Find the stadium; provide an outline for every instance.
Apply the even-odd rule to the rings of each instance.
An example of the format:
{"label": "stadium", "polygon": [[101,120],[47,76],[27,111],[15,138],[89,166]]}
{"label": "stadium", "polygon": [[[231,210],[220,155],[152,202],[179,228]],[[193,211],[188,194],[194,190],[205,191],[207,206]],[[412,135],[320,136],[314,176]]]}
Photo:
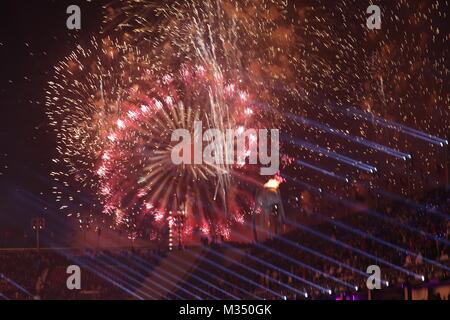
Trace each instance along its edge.
{"label": "stadium", "polygon": [[[450,292],[449,228],[450,206],[449,158],[450,98],[448,87],[448,1],[391,1],[253,0],[161,1],[139,0],[53,2],[45,0],[24,4],[10,0],[2,2],[0,53],[3,63],[0,79],[1,118],[0,147],[0,300],[248,300],[273,301],[448,300]],[[192,315],[210,311],[191,304]],[[254,313],[263,312],[263,307],[251,306]],[[189,314],[189,303],[182,314]]]}

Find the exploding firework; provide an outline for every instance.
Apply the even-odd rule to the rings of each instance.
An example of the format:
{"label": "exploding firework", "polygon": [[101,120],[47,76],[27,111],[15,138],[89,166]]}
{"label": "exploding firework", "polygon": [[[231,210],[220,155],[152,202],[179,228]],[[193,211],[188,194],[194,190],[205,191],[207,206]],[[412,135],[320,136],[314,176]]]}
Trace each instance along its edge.
{"label": "exploding firework", "polygon": [[[170,213],[178,211],[182,205],[185,211],[189,211],[189,227],[221,222],[227,224],[228,207],[236,200],[229,197],[230,183],[234,171],[243,168],[225,164],[220,165],[205,163],[201,165],[174,165],[171,156],[175,143],[170,139],[175,129],[185,129],[193,133],[195,121],[203,121],[209,127],[228,128],[256,126],[259,121],[254,121],[250,97],[252,95],[237,83],[226,82],[222,79],[214,76],[214,71],[205,66],[187,62],[175,70],[154,62],[137,48],[108,38],[99,42],[93,39],[88,50],[79,46],[70,56],[55,67],[55,79],[49,83],[47,104],[49,117],[58,135],[58,150],[62,160],[69,170],[53,173],[54,178],[68,186],[71,180],[95,193],[102,206],[102,211],[118,227],[122,226],[129,230],[138,229],[141,222],[149,220],[162,228]],[[228,230],[219,223],[215,231]],[[63,201],[61,192],[57,192],[59,201]]]}
{"label": "exploding firework", "polygon": [[[57,149],[61,156],[54,162],[63,162],[66,170],[52,173],[56,180],[63,183],[66,188],[75,183],[79,186],[104,195],[108,193],[109,188],[97,176],[104,176],[108,173],[106,167],[99,165],[108,158],[107,150],[109,145],[115,141],[114,133],[112,129],[115,125],[120,125],[120,117],[127,108],[127,104],[140,100],[140,88],[150,81],[152,71],[155,67],[151,65],[148,57],[136,48],[106,38],[100,41],[93,39],[88,48],[79,47],[55,67],[55,76],[49,83],[49,87],[47,91],[47,114],[57,134]],[[57,192],[59,201],[63,202],[64,192]],[[74,200],[71,195],[68,200]]]}

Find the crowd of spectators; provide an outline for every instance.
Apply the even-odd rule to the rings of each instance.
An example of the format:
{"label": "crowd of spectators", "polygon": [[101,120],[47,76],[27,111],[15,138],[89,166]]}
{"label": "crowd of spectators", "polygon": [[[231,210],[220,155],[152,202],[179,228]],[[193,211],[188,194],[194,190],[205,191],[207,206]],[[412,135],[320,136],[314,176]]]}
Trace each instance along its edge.
{"label": "crowd of spectators", "polygon": [[[137,289],[142,281],[147,278],[152,269],[158,264],[164,253],[147,249],[96,250],[66,249],[45,249],[38,251],[34,249],[17,249],[13,250],[0,252],[0,298],[7,299],[81,299],[85,300],[96,299],[129,299],[133,297],[132,292]],[[73,265],[78,265],[82,271],[81,278],[81,290],[69,290],[66,282],[69,276],[67,268]],[[133,270],[133,276],[134,282],[130,281],[129,270]]]}
{"label": "crowd of spectators", "polygon": [[[443,283],[449,280],[450,262],[448,258],[450,197],[449,189],[441,188],[417,198],[414,206],[403,201],[379,202],[370,209],[366,208],[341,216],[319,213],[311,214],[308,219],[316,221],[313,228],[292,228],[288,233],[274,238],[262,244],[238,245],[242,255],[226,269],[217,268],[217,264],[228,264],[227,247],[216,248],[206,256],[192,276],[186,282],[186,288],[198,287],[195,293],[206,299],[213,298],[231,299],[230,292],[233,297],[250,299],[255,297],[274,299],[282,298],[291,299],[317,298],[324,299],[362,295],[367,299],[367,267],[373,265],[380,266],[382,286],[385,291],[407,287]],[[176,295],[192,299],[181,289]],[[207,279],[212,285],[197,280]],[[396,298],[402,298],[402,290],[400,290]]]}

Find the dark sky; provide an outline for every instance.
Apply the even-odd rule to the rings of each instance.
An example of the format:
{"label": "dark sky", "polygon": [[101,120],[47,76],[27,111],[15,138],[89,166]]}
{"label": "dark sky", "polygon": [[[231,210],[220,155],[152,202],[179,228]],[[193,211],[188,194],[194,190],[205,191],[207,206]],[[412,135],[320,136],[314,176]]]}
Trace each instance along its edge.
{"label": "dark sky", "polygon": [[[51,196],[52,184],[49,175],[51,168],[51,159],[55,152],[55,138],[49,129],[46,121],[44,103],[46,82],[50,80],[53,65],[71,51],[78,38],[83,39],[100,30],[101,24],[101,1],[97,1],[93,4],[87,1],[37,0],[20,1],[12,0],[2,0],[0,6],[0,57],[2,62],[0,76],[0,228],[22,229],[30,224],[30,218],[41,215],[55,216],[54,203]],[[80,5],[82,15],[82,29],[78,31],[71,31],[66,28],[66,8],[72,4]]]}

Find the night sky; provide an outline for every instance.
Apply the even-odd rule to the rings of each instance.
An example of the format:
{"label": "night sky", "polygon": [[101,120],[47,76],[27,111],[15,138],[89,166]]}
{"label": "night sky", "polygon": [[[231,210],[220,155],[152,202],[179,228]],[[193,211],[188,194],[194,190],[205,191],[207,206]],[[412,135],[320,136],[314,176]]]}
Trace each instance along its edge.
{"label": "night sky", "polygon": [[[1,105],[0,146],[0,229],[21,230],[29,230],[30,218],[39,216],[56,217],[55,204],[51,196],[52,182],[49,176],[52,157],[55,155],[55,137],[51,132],[46,121],[44,104],[45,88],[54,63],[69,53],[79,38],[81,42],[93,32],[98,32],[101,20],[101,1],[94,4],[84,1],[39,0],[25,1],[5,0],[0,3],[0,55],[2,63],[0,74],[0,101]],[[78,31],[71,31],[66,28],[66,7],[71,4],[78,4],[82,11],[82,29]]]}

